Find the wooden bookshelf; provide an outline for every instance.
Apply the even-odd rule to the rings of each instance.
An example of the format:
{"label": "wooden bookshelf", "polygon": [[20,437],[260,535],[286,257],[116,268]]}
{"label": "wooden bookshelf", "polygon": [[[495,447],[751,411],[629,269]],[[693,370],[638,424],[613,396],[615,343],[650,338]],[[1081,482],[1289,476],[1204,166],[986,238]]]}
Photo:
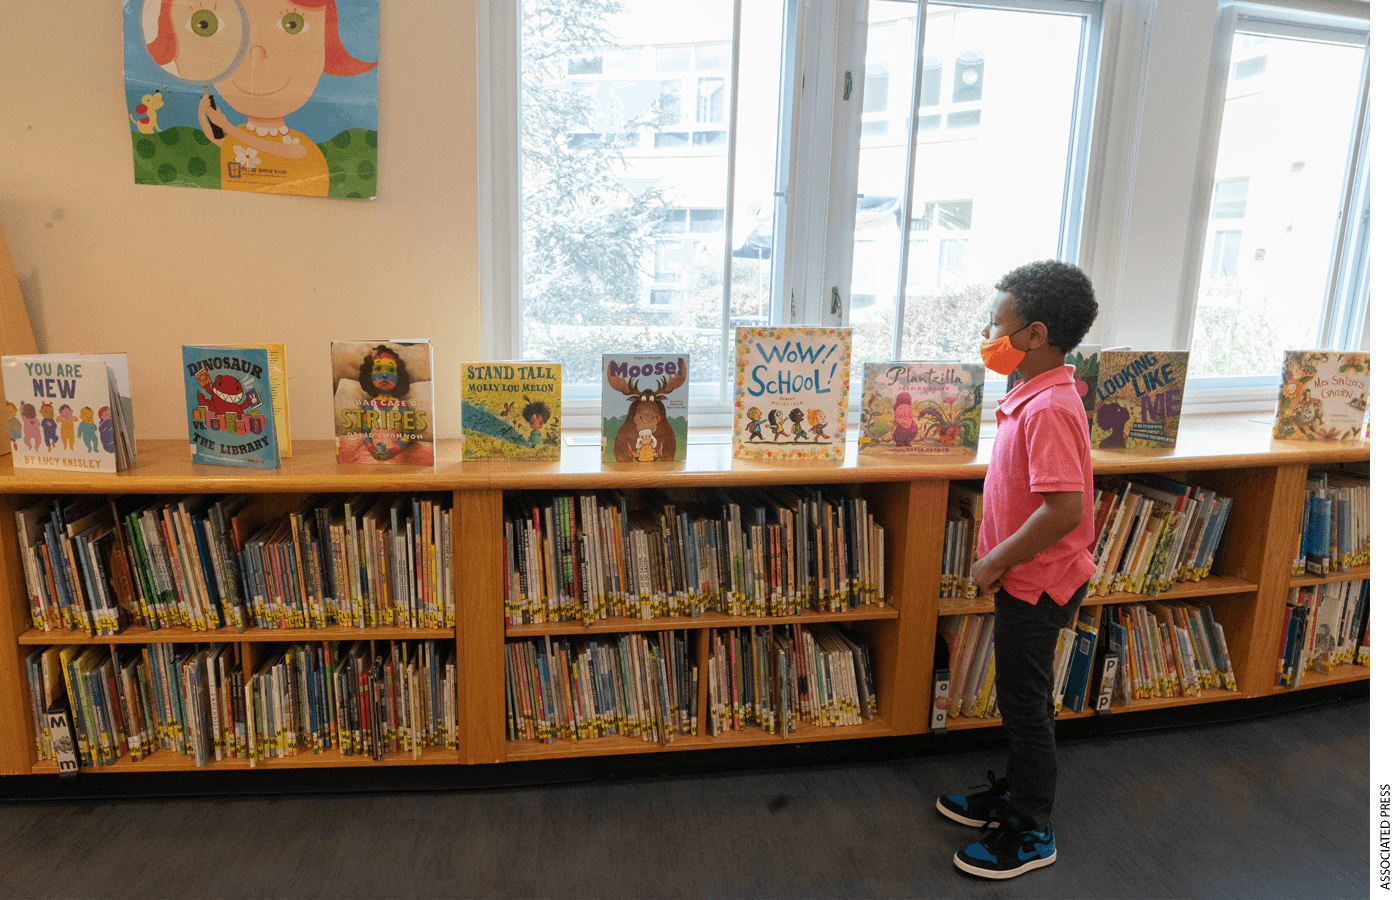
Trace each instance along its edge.
{"label": "wooden bookshelf", "polygon": [[[602,465],[596,446],[566,446],[559,463],[461,462],[459,441],[437,441],[437,465],[423,469],[337,465],[332,441],[294,441],[292,457],[274,471],[192,465],[184,441],[141,441],[137,467],[115,475],[14,472],[9,459],[0,460],[0,730],[0,774],[45,774],[57,768],[37,761],[23,657],[36,647],[59,644],[236,643],[246,664],[258,658],[269,642],[436,639],[456,640],[459,750],[430,750],[417,760],[400,753],[380,761],[321,752],[259,762],[257,768],[463,764],[843,740],[927,732],[939,616],[992,610],[990,601],[937,598],[948,481],[984,478],[994,430],[986,425],[978,455],[901,462],[861,460],[852,439],[843,462],[734,460],[729,444],[692,443],[684,463]],[[200,632],[134,629],[99,638],[31,629],[12,513],[40,495],[251,494],[275,512],[285,512],[310,494],[356,492],[451,492],[455,551],[453,582],[458,607],[455,629],[315,629]],[[841,484],[866,499],[886,533],[887,604],[845,612],[784,617],[731,617],[709,612],[697,618],[629,619],[507,627],[504,621],[504,498],[525,490],[575,491],[645,488],[703,492],[706,488]],[[664,745],[621,737],[547,743],[507,742],[504,655],[506,638],[686,629],[703,633],[715,628],[840,621],[871,647],[881,717],[855,727],[803,727],[783,738],[754,728],[677,739]],[[1094,472],[1120,474],[1155,472],[1225,493],[1236,499],[1218,559],[1221,574],[1174,587],[1160,597],[1207,599],[1225,630],[1240,691],[1207,691],[1200,697],[1138,702],[1113,714],[1270,694],[1289,586],[1316,582],[1291,576],[1293,538],[1309,466],[1370,459],[1369,442],[1325,444],[1274,442],[1265,415],[1224,414],[1183,418],[1176,448],[1152,453],[1094,451]],[[184,771],[196,768],[191,760],[168,751],[93,771]],[[1326,676],[1310,674],[1298,690],[1367,678],[1365,667],[1343,666]],[[954,719],[948,728],[994,727],[998,720]],[[1326,581],[1369,577],[1367,566],[1325,577]],[[1136,602],[1140,595],[1120,594],[1091,599],[1091,603]],[[206,769],[247,769],[247,762],[223,761]]]}

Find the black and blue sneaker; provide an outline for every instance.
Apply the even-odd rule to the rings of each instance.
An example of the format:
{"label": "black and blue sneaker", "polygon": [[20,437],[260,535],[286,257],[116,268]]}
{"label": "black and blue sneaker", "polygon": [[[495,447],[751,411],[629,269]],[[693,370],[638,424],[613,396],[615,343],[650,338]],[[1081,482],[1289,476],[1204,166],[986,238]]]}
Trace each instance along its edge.
{"label": "black and blue sneaker", "polygon": [[999,827],[986,829],[982,838],[955,854],[954,863],[960,870],[985,878],[1006,879],[1055,863],[1056,849],[1052,826],[1048,823],[1040,830],[1029,829],[1023,821],[1010,814],[993,824]]}
{"label": "black and blue sneaker", "polygon": [[997,777],[990,769],[987,773],[988,783],[983,790],[966,795],[944,794],[936,802],[936,809],[945,816],[962,824],[984,828],[996,824],[1000,815],[1005,814],[1009,808],[1009,796],[1007,779]]}

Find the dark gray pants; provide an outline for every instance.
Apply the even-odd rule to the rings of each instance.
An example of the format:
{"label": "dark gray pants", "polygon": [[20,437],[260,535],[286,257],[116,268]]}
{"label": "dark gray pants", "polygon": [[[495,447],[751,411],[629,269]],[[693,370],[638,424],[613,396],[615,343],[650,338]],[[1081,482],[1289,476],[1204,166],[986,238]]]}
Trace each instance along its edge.
{"label": "dark gray pants", "polygon": [[1053,687],[1053,660],[1059,629],[1073,625],[1088,585],[1081,586],[1064,606],[1058,605],[1044,592],[1034,605],[998,589],[995,598],[994,650],[997,699],[1009,746],[1007,770],[1011,810],[1038,831],[1051,819],[1057,777]]}

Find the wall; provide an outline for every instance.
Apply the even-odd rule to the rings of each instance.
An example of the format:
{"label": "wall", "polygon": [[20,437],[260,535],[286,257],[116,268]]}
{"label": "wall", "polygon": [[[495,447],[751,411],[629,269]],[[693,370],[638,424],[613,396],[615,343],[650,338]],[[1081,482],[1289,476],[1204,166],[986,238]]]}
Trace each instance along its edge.
{"label": "wall", "polygon": [[378,198],[370,201],[314,199],[135,185],[123,85],[120,3],[54,0],[42,3],[5,2],[0,42],[0,216],[41,352],[126,350],[130,357],[137,426],[141,438],[185,437],[180,352],[183,343],[285,342],[288,351],[293,438],[332,438],[329,341],[383,337],[428,337],[434,342],[439,434],[454,434],[459,362],[477,358],[481,328],[477,268],[475,73],[476,3],[464,0],[383,0],[381,12]]}

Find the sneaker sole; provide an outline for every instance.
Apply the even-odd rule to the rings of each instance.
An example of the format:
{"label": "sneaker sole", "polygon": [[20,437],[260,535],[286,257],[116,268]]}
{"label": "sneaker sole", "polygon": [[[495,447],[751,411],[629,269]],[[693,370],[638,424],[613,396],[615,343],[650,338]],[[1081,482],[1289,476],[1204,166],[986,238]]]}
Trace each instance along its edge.
{"label": "sneaker sole", "polygon": [[[989,824],[989,820],[981,820],[968,817],[948,808],[942,804],[942,800],[940,797],[936,802],[936,807],[939,812],[946,817],[961,824],[980,828],[985,827]],[[999,823],[992,822],[992,827],[998,827]]]}
{"label": "sneaker sole", "polygon": [[960,857],[954,855],[954,864],[963,871],[976,876],[991,879],[1008,879],[1038,868],[1047,866],[1055,862],[1057,854],[1053,853],[1048,857],[1040,858],[1026,862],[1017,868],[1005,870],[994,870],[984,869],[963,861]]}

